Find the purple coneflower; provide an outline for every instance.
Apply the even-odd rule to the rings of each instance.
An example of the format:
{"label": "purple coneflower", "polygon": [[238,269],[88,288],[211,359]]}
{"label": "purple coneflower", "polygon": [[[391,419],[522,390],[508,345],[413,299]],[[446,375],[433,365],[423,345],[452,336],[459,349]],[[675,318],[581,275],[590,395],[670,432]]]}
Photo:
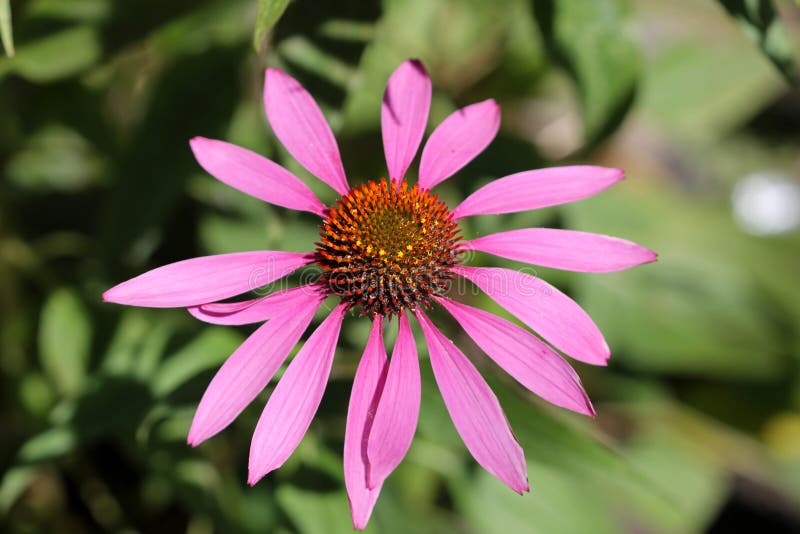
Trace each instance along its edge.
{"label": "purple coneflower", "polygon": [[[187,439],[194,447],[224,429],[268,384],[301,337],[325,298],[333,296],[340,300],[291,361],[269,399],[253,434],[249,463],[250,485],[285,462],[307,431],[324,393],[345,311],[369,317],[373,326],[354,379],[347,417],[344,450],[344,474],[355,528],[364,529],[383,483],[407,453],[417,425],[421,391],[418,355],[408,317],[414,315],[424,334],[435,379],[457,431],[478,463],[518,493],[529,491],[524,456],[496,398],[475,367],[423,312],[437,304],[449,312],[483,351],[522,385],[551,403],[590,416],[595,412],[574,370],[554,349],[589,364],[605,365],[611,353],[597,326],[573,300],[538,277],[514,270],[461,265],[459,252],[473,250],[537,265],[583,272],[615,271],[656,260],[655,253],[627,240],[576,231],[539,228],[511,230],[461,242],[457,221],[468,216],[517,212],[572,202],[596,194],[623,178],[622,170],[592,166],[569,166],[520,172],[488,183],[451,210],[431,190],[453,175],[485,149],[499,130],[500,109],[491,99],[455,111],[434,130],[422,151],[417,184],[410,186],[404,177],[424,134],[431,100],[431,81],[419,61],[405,61],[389,79],[381,109],[382,134],[389,178],[352,187],[347,182],[335,137],[312,97],[296,80],[276,68],[266,72],[264,97],[267,117],[276,136],[301,165],[341,195],[334,205],[326,207],[303,182],[284,168],[248,150],[224,142],[198,137],[189,143],[200,165],[217,179],[256,198],[283,207],[310,212],[320,217],[320,240],[311,252],[256,251],[194,258],[157,268],[107,290],[104,301],[150,307],[185,307],[196,317],[208,323],[234,325],[264,322],[223,364],[202,396]],[[454,276],[469,280],[546,341],[505,319],[448,298],[445,293]],[[318,281],[250,300],[217,303],[279,279],[308,264],[316,264],[324,273]],[[387,357],[381,329],[396,316],[400,328],[391,358]]]}

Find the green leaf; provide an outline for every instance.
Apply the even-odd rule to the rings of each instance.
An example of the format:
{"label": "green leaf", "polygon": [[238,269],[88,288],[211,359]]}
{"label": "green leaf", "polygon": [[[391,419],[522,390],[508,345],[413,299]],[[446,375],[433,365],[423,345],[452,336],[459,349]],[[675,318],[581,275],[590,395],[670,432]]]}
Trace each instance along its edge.
{"label": "green leaf", "polygon": [[10,0],[0,0],[0,40],[2,40],[3,47],[7,55],[11,58],[15,54],[11,21],[11,17]]}
{"label": "green leaf", "polygon": [[68,3],[61,0],[33,0],[26,7],[26,15],[31,17],[89,22],[104,20],[111,14],[112,8],[111,4],[109,0],[70,0]]}
{"label": "green leaf", "polygon": [[609,0],[601,2],[588,2],[584,0],[545,0],[532,2],[542,33],[552,55],[561,60],[577,83],[583,114],[585,140],[588,145],[593,145],[610,133],[619,123],[632,102],[639,72],[639,53],[627,29],[629,10],[626,0]]}
{"label": "green leaf", "polygon": [[101,436],[118,435],[130,436],[139,423],[143,420],[153,402],[152,396],[146,385],[139,381],[124,377],[108,376],[100,376],[93,380],[79,397],[67,405],[62,405],[66,410],[65,417],[55,425],[32,437],[23,444],[18,453],[18,462],[22,464],[39,463],[64,456],[84,444]]}
{"label": "green leaf", "polygon": [[50,295],[43,308],[39,328],[39,340],[40,360],[43,370],[61,393],[72,396],[79,391],[83,384],[89,363],[92,326],[84,305],[73,290],[65,288],[56,291]]}
{"label": "green leaf", "polygon": [[[692,202],[687,196],[679,196],[664,188],[637,190],[623,184],[590,200],[565,208],[570,226],[633,240],[659,252],[659,262],[623,272],[578,277],[579,301],[596,321],[620,363],[645,373],[675,373],[754,381],[775,380],[783,371],[781,334],[771,321],[747,263],[757,261],[772,264],[746,236],[736,231],[727,212],[705,201]],[[680,217],[675,217],[675,206],[680,206]]]}
{"label": "green leaf", "polygon": [[7,177],[18,186],[32,191],[47,192],[53,191],[68,192],[79,191],[101,181],[106,170],[106,162],[100,157],[95,148],[79,133],[61,124],[49,124],[30,136],[21,150],[12,155],[8,162]]}
{"label": "green leaf", "polygon": [[683,140],[693,141],[720,138],[744,124],[782,93],[784,85],[780,77],[746,41],[724,35],[710,44],[700,39],[691,39],[670,43],[647,62],[642,90],[637,101],[637,110],[663,130]]}
{"label": "green leaf", "polygon": [[128,376],[137,375],[141,377],[147,377],[149,368],[160,360],[168,341],[174,330],[174,322],[171,317],[164,318],[165,311],[152,311],[133,308],[126,311],[119,323],[102,361],[101,368],[107,374]]}
{"label": "green leaf", "polygon": [[11,507],[16,501],[26,490],[29,486],[33,478],[34,472],[33,468],[25,466],[14,467],[6,471],[0,482],[0,514],[6,515]]}
{"label": "green leaf", "polygon": [[[614,520],[613,513],[595,493],[591,486],[569,474],[545,465],[529,462],[527,466],[532,488],[532,494],[516,495],[486,471],[480,470],[473,480],[459,481],[453,480],[451,486],[456,497],[456,504],[477,533],[514,532],[528,532],[532,534],[567,534],[583,532],[602,534],[613,534],[621,531]],[[576,507],[576,503],[580,503],[580,513],[564,513]]]}
{"label": "green leaf", "polygon": [[349,84],[355,74],[354,69],[334,56],[313,43],[310,39],[297,35],[282,40],[278,48],[281,55],[291,62],[308,72],[316,75],[334,85],[344,88]]}
{"label": "green leaf", "polygon": [[294,486],[282,485],[277,491],[278,502],[300,532],[311,534],[351,534],[354,529],[346,506],[347,498],[343,492],[320,493],[300,489]]}
{"label": "green leaf", "polygon": [[33,464],[42,462],[63,456],[73,450],[79,443],[79,439],[75,430],[69,427],[52,427],[31,438],[23,444],[18,453],[19,462],[26,464]]}
{"label": "green leaf", "polygon": [[792,54],[791,46],[784,26],[779,18],[772,1],[768,0],[720,0],[721,4],[743,30],[751,41],[758,46],[791,85],[798,86],[798,75]]}
{"label": "green leaf", "polygon": [[230,328],[214,327],[207,329],[179,351],[166,359],[154,378],[152,386],[154,393],[158,396],[166,396],[191,378],[204,371],[215,368],[227,358],[238,346],[242,341],[242,337]]}
{"label": "green leaf", "polygon": [[0,76],[9,72],[13,72],[32,82],[45,83],[69,77],[80,73],[92,65],[99,59],[102,51],[96,29],[86,26],[80,26],[65,30],[19,47],[16,54],[13,58],[6,58],[0,62]]}
{"label": "green leaf", "polygon": [[264,40],[267,34],[278,21],[288,6],[290,0],[259,0],[255,31],[253,42],[254,46],[258,51],[262,48]]}

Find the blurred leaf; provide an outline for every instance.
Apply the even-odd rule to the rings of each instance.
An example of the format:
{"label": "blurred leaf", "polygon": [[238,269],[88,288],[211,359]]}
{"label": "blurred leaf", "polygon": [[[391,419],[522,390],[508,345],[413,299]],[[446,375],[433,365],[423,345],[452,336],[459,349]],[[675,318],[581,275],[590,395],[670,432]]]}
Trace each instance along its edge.
{"label": "blurred leaf", "polygon": [[11,156],[7,168],[8,178],[20,187],[36,191],[77,191],[101,180],[106,167],[105,163],[91,144],[77,132],[60,124],[53,124],[44,127],[29,137],[23,149]]}
{"label": "blurred leaf", "polygon": [[500,0],[496,2],[464,1],[391,0],[384,3],[385,10],[376,27],[376,38],[366,47],[359,63],[358,74],[352,81],[343,110],[345,127],[349,131],[358,132],[374,128],[378,124],[381,100],[387,79],[402,61],[412,57],[422,60],[432,77],[435,88],[457,94],[463,92],[485,77],[496,67],[495,62],[505,49],[512,20],[518,14],[511,7],[517,5],[516,0]]}
{"label": "blurred leaf", "polygon": [[305,534],[348,534],[353,532],[353,528],[346,504],[348,500],[344,492],[319,493],[283,484],[277,491],[278,502],[298,529]]}
{"label": "blurred leaf", "polygon": [[798,86],[798,75],[792,54],[791,46],[785,29],[779,17],[771,0],[719,0],[728,13],[733,17],[752,42],[757,45],[792,86]]}
{"label": "blurred leaf", "polygon": [[346,87],[355,75],[354,69],[319,47],[310,40],[302,36],[293,36],[281,41],[278,50],[287,60],[299,66],[303,69],[318,76],[334,85],[341,87]]}
{"label": "blurred leaf", "polygon": [[214,369],[222,363],[238,346],[242,341],[242,337],[231,328],[215,327],[205,328],[202,333],[176,353],[166,359],[154,377],[152,387],[156,396],[165,396],[194,376],[209,369]]}
{"label": "blurred leaf", "polygon": [[24,78],[37,83],[46,83],[73,76],[82,72],[92,65],[99,59],[102,52],[96,30],[88,26],[78,26],[20,46],[13,58],[0,58],[0,78],[4,73],[13,72]]}
{"label": "blurred leaf", "polygon": [[322,24],[319,29],[320,35],[336,40],[360,42],[370,42],[375,36],[375,28],[374,24],[355,20],[337,19],[329,19]]}
{"label": "blurred leaf", "polygon": [[25,464],[33,464],[42,462],[63,456],[73,450],[79,443],[78,437],[74,429],[67,427],[53,427],[27,440],[18,452],[18,460]]}
{"label": "blurred leaf", "polygon": [[728,39],[708,43],[702,40],[671,43],[655,57],[647,62],[645,81],[638,108],[661,127],[669,130],[684,139],[713,138],[722,137],[754,116],[783,90],[782,80],[747,42],[737,42]]}
{"label": "blurred leaf", "polygon": [[71,289],[63,288],[51,293],[42,310],[39,329],[39,339],[40,361],[44,371],[60,392],[67,395],[73,395],[78,392],[83,384],[89,363],[92,326],[85,307],[75,292]]}
{"label": "blurred leaf", "polygon": [[72,0],[65,2],[62,0],[32,0],[26,7],[26,15],[32,17],[50,18],[86,22],[93,22],[102,20],[108,17],[111,12],[111,6],[109,0]]}
{"label": "blurred leaf", "polygon": [[[280,223],[271,226],[266,220],[260,221],[241,220],[210,215],[200,220],[199,231],[200,240],[205,250],[213,254],[231,253],[249,250],[256,250],[264,248],[268,241],[269,234],[277,231],[276,226],[281,227]],[[309,242],[308,247],[313,243]]]}
{"label": "blurred leaf", "polygon": [[583,0],[533,0],[532,5],[546,43],[556,57],[560,58],[576,81],[583,110],[585,141],[590,146],[596,143],[616,128],[632,102],[639,74],[639,53],[628,31],[629,6],[627,0],[610,0],[599,2],[587,2]]}
{"label": "blurred leaf", "polygon": [[10,0],[0,0],[0,41],[1,39],[6,54],[10,57],[14,56],[15,53],[13,39]]}
{"label": "blurred leaf", "polygon": [[143,362],[149,362],[145,367],[159,361],[165,348],[166,344],[174,329],[173,322],[162,316],[166,312],[137,309],[126,310],[120,321],[103,358],[101,367],[104,372],[113,375],[138,375],[144,377],[147,373],[136,372],[142,368]]}
{"label": "blurred leaf", "polygon": [[223,3],[212,3],[190,11],[185,16],[172,20],[156,31],[148,40],[153,45],[160,51],[168,55],[199,54],[207,52],[215,46],[235,46],[245,42],[249,35],[249,24],[252,20],[254,6],[250,0],[230,0]]}
{"label": "blurred leaf", "polygon": [[50,428],[26,441],[18,452],[18,461],[24,464],[38,463],[58,458],[65,455],[81,445],[98,437],[119,433],[131,433],[146,414],[152,400],[148,390],[144,385],[134,380],[120,377],[100,377],[89,386],[83,395],[77,399],[66,421]]}
{"label": "blurred leaf", "polygon": [[[185,183],[198,170],[187,141],[198,133],[211,136],[227,123],[239,95],[239,85],[235,82],[240,59],[240,48],[218,47],[204,54],[183,56],[163,72],[150,98],[147,113],[117,161],[119,174],[102,207],[99,229],[102,254],[107,264],[122,262],[143,263],[152,251],[151,245],[158,245],[162,232],[177,231],[170,225],[165,225],[164,220],[179,202],[185,201]],[[220,85],[198,84],[211,70],[227,82]],[[192,95],[191,105],[186,105],[187,95]],[[184,257],[191,255],[191,250],[184,250]],[[144,243],[151,246],[136,247]]]}
{"label": "blurred leaf", "polygon": [[626,496],[626,506],[636,510],[638,523],[646,525],[645,530],[678,534],[689,532],[705,532],[712,521],[724,504],[727,495],[726,480],[720,468],[669,441],[662,436],[659,440],[639,440],[626,446],[626,457],[648,475],[653,488],[667,496],[667,500],[658,502],[647,498],[647,492],[634,492]]}
{"label": "blurred leaf", "polygon": [[25,374],[19,385],[19,397],[21,402],[29,412],[37,416],[44,418],[54,402],[54,396],[52,387],[43,375],[39,373],[32,372]]}
{"label": "blurred leaf", "polygon": [[11,507],[29,486],[34,474],[34,470],[26,466],[21,467],[14,467],[6,471],[0,481],[0,514],[6,515]]}
{"label": "blurred leaf", "polygon": [[[611,512],[597,495],[594,487],[550,466],[529,462],[527,466],[531,487],[531,494],[517,495],[491,475],[483,470],[479,470],[474,478],[462,481],[453,480],[451,485],[459,509],[478,533],[513,532],[528,532],[532,534],[571,534],[575,533],[612,534],[621,532]],[[569,513],[577,507],[579,512]]]}
{"label": "blurred leaf", "polygon": [[267,34],[278,21],[288,6],[290,0],[258,0],[258,11],[256,17],[256,26],[254,34],[253,43],[254,47],[259,51],[263,46],[264,40]]}
{"label": "blurred leaf", "polygon": [[[749,271],[742,268],[752,258],[770,264],[733,225],[727,214],[702,201],[696,202],[657,186],[649,190],[633,190],[622,185],[591,200],[565,207],[570,226],[633,240],[659,252],[659,262],[618,273],[578,276],[580,301],[601,328],[620,362],[642,372],[677,373],[763,381],[779,376],[785,363],[780,356],[780,335],[763,308],[763,301]],[[675,206],[681,206],[680,216],[675,216]]]}

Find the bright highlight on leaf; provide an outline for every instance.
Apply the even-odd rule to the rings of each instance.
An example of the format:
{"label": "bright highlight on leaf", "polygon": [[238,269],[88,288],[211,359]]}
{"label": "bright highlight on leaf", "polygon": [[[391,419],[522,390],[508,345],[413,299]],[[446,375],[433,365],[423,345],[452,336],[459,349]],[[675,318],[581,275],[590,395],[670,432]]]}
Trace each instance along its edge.
{"label": "bright highlight on leaf", "polygon": [[2,42],[6,55],[10,57],[14,56],[15,52],[13,38],[10,0],[0,0],[0,39]]}
{"label": "bright highlight on leaf", "polygon": [[289,4],[290,0],[258,0],[258,9],[256,17],[256,26],[253,39],[253,44],[257,51],[264,47],[264,40],[267,34],[278,21],[285,11]]}

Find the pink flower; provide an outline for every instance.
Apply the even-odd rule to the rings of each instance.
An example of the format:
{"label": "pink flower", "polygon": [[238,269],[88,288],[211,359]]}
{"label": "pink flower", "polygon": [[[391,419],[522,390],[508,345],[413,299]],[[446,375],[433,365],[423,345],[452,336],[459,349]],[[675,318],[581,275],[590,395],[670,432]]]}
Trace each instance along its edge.
{"label": "pink flower", "polygon": [[[520,172],[483,186],[451,211],[430,189],[452,176],[486,148],[499,130],[500,109],[492,99],[455,111],[434,130],[422,151],[418,183],[412,187],[403,178],[417,151],[427,123],[431,97],[431,81],[419,61],[405,61],[389,79],[380,114],[389,180],[349,186],[335,139],[316,102],[297,81],[278,69],[267,69],[264,96],[267,116],[276,136],[303,167],[342,195],[335,205],[327,208],[302,181],[284,168],[252,152],[224,142],[198,137],[189,143],[201,167],[224,183],[272,204],[321,216],[320,241],[309,254],[274,251],[246,252],[194,258],[158,268],[111,288],[104,295],[105,301],[138,306],[187,308],[194,316],[209,323],[233,325],[264,322],[224,363],[202,396],[187,439],[194,447],[224,429],[267,385],[297,343],[325,298],[338,296],[338,304],[296,354],[269,399],[253,435],[249,464],[250,485],[284,464],[309,427],[324,392],[345,312],[351,309],[372,318],[372,329],[353,383],[345,433],[344,474],[355,528],[364,529],[383,483],[407,453],[417,425],[421,391],[419,362],[408,316],[414,315],[424,334],[434,375],[455,427],[477,462],[518,493],[529,491],[524,456],[494,395],[471,362],[422,312],[436,303],[449,312],[483,351],[525,387],[551,403],[589,416],[595,413],[576,373],[555,349],[588,364],[605,365],[611,351],[591,318],[569,297],[537,277],[510,269],[462,266],[458,252],[473,250],[532,264],[583,272],[615,271],[656,260],[656,254],[627,240],[576,231],[538,228],[511,230],[461,242],[457,221],[468,216],[516,212],[567,203],[596,194],[624,178],[621,170],[590,166],[572,166]],[[454,276],[469,280],[548,342],[505,319],[448,298],[445,294]],[[216,302],[273,282],[310,263],[322,268],[323,276],[313,283],[240,302]],[[390,360],[383,345],[382,327],[396,315],[400,330]]]}

